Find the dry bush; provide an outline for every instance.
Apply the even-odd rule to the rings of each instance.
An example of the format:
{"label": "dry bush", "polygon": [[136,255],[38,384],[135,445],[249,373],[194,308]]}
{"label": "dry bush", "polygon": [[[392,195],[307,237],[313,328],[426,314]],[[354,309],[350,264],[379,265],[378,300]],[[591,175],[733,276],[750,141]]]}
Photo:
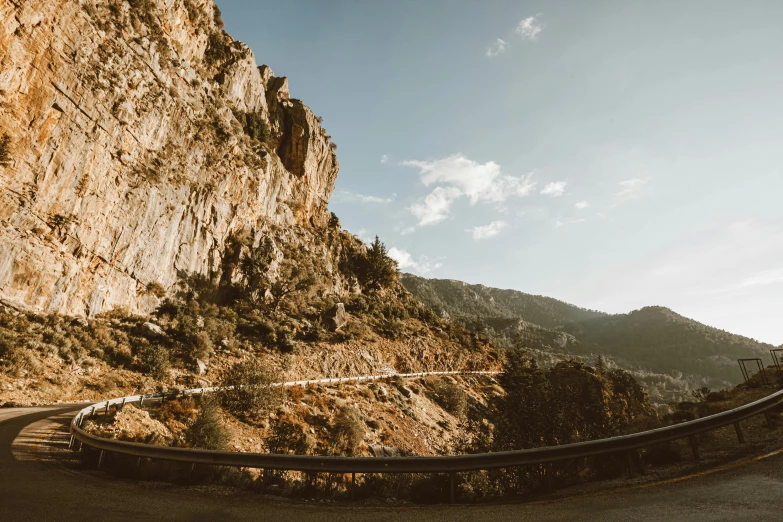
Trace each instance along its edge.
{"label": "dry bush", "polygon": [[293,402],[298,403],[302,401],[305,395],[304,387],[300,386],[293,386],[289,388],[290,392],[289,391],[290,398]]}
{"label": "dry bush", "polygon": [[365,424],[362,420],[359,411],[355,408],[348,406],[344,406],[340,408],[334,422],[334,427],[339,448],[349,455],[355,455],[357,452],[364,438],[365,432]]}
{"label": "dry bush", "polygon": [[266,443],[267,448],[271,453],[304,455],[311,454],[316,446],[316,441],[309,432],[309,427],[304,425],[301,421],[286,415],[282,415],[273,427],[271,436],[267,438]]}
{"label": "dry bush", "polygon": [[443,377],[435,377],[427,380],[427,384],[433,389],[435,401],[447,411],[458,418],[462,418],[467,414],[468,401],[468,397],[465,391],[458,385]]}
{"label": "dry bush", "polygon": [[218,393],[219,401],[225,409],[239,418],[248,419],[263,417],[276,408],[281,399],[281,388],[270,386],[281,379],[279,374],[256,358],[251,358],[235,364],[229,369],[220,381],[220,385],[223,389]]}
{"label": "dry bush", "polygon": [[201,410],[194,422],[185,432],[185,440],[190,447],[200,448],[212,450],[226,450],[232,437],[232,432],[222,421],[220,417],[220,411],[218,403],[210,398],[202,402]]}

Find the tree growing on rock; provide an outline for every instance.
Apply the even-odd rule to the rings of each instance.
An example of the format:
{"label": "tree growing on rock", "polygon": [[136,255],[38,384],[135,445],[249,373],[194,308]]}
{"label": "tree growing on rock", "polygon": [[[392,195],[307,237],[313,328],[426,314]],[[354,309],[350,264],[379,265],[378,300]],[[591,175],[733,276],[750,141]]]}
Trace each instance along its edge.
{"label": "tree growing on rock", "polygon": [[[294,294],[314,290],[316,286],[315,268],[311,259],[307,256],[300,256],[296,259],[292,252],[285,253],[278,262],[274,247],[271,241],[267,240],[261,242],[257,248],[253,249],[249,255],[243,259],[241,266],[246,278],[245,292],[250,301],[257,305],[264,303],[268,294],[271,298],[271,308],[276,312],[282,302]],[[278,265],[273,266],[276,260]]]}
{"label": "tree growing on rock", "polygon": [[350,258],[351,269],[356,276],[361,286],[367,289],[374,290],[390,287],[396,279],[399,272],[398,263],[389,256],[385,244],[376,236],[372,244],[363,252],[359,250],[351,250]]}

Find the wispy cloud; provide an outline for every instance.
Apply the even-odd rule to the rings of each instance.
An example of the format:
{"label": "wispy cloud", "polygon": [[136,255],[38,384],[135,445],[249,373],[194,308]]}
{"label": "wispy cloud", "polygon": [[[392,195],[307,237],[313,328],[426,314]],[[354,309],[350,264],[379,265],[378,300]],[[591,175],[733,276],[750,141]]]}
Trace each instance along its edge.
{"label": "wispy cloud", "polygon": [[530,41],[536,41],[543,29],[543,25],[540,20],[541,14],[528,17],[520,21],[515,30],[523,39]]}
{"label": "wispy cloud", "polygon": [[491,46],[487,47],[485,53],[487,57],[492,58],[501,54],[506,50],[507,46],[507,42],[501,38],[497,38],[495,42]]}
{"label": "wispy cloud", "polygon": [[380,163],[385,164],[389,161],[390,157],[389,155],[385,154],[383,154],[380,159]]}
{"label": "wispy cloud", "polygon": [[347,202],[365,203],[386,204],[393,202],[396,198],[396,194],[392,194],[392,196],[387,198],[365,195],[343,190],[339,190],[334,193],[334,198],[336,201]]}
{"label": "wispy cloud", "polygon": [[388,252],[389,256],[397,262],[401,270],[410,270],[422,274],[430,272],[443,266],[440,262],[433,263],[425,256],[420,256],[417,261],[409,252],[395,247],[391,247]]}
{"label": "wispy cloud", "polygon": [[563,181],[553,182],[547,184],[540,192],[542,195],[546,195],[554,197],[558,197],[563,195],[567,182]]}
{"label": "wispy cloud", "polygon": [[478,226],[471,228],[465,230],[471,232],[474,240],[480,240],[490,238],[498,235],[507,225],[507,223],[503,221],[494,221],[487,225]]}
{"label": "wispy cloud", "polygon": [[747,288],[753,286],[763,286],[783,283],[783,267],[771,270],[765,270],[744,279],[736,286],[739,288]]}
{"label": "wispy cloud", "polygon": [[639,199],[642,195],[644,189],[650,178],[640,179],[642,178],[633,178],[619,182],[621,188],[619,191],[613,194],[613,198],[615,205],[624,202],[635,199]]}
{"label": "wispy cloud", "polygon": [[577,202],[574,206],[578,209],[585,209],[589,207],[591,205],[586,201],[579,201],[581,202]]}
{"label": "wispy cloud", "polygon": [[500,165],[492,161],[482,164],[458,154],[441,159],[430,161],[404,161],[402,165],[419,169],[421,182],[426,186],[437,185],[429,194],[412,205],[409,210],[418,220],[417,226],[425,226],[441,222],[449,216],[453,202],[464,197],[473,205],[479,202],[502,202],[511,196],[527,196],[534,190],[535,184],[532,180],[532,174],[514,177],[502,174]]}
{"label": "wispy cloud", "polygon": [[584,218],[575,218],[577,219],[564,220],[560,221],[560,220],[556,222],[555,226],[558,228],[568,225],[581,223],[586,221],[586,219]]}

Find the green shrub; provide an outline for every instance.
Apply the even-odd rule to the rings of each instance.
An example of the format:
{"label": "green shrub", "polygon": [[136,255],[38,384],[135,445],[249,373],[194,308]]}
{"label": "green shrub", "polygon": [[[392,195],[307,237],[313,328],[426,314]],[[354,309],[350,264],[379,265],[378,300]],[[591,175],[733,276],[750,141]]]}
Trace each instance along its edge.
{"label": "green shrub", "polygon": [[281,399],[281,387],[273,387],[272,384],[280,380],[279,375],[256,358],[252,358],[236,363],[229,369],[220,381],[220,386],[224,388],[218,394],[220,402],[225,409],[239,418],[249,419],[265,416],[277,406]]}
{"label": "green shrub", "polygon": [[274,426],[271,434],[266,441],[266,446],[270,453],[306,455],[311,454],[316,446],[316,441],[306,430],[305,426],[298,422],[283,416]]}
{"label": "green shrub", "polygon": [[207,399],[202,402],[201,410],[194,422],[185,432],[185,440],[190,447],[200,448],[212,450],[226,450],[232,437],[231,430],[221,421],[219,413],[219,407],[216,401],[212,399]]}
{"label": "green shrub", "polygon": [[458,418],[463,418],[467,412],[468,402],[468,397],[465,391],[458,385],[445,378],[437,377],[429,380],[428,382],[432,387],[435,395],[434,397],[437,403],[454,416]]}
{"label": "green shrub", "polygon": [[169,351],[163,346],[157,343],[150,343],[143,338],[138,341],[136,356],[139,371],[157,380],[163,380],[167,378],[170,365],[170,358]]}
{"label": "green shrub", "polygon": [[150,282],[146,288],[148,293],[160,299],[164,298],[166,294],[165,288],[158,282]]}
{"label": "green shrub", "polygon": [[231,47],[227,44],[223,35],[219,33],[213,33],[209,35],[208,46],[205,52],[205,60],[210,64],[214,65],[221,64],[231,57]]}
{"label": "green shrub", "polygon": [[252,139],[262,143],[269,143],[271,137],[271,133],[267,122],[264,118],[262,112],[253,112],[247,113],[237,110],[233,110],[234,115],[241,125],[245,134]]}
{"label": "green shrub", "polygon": [[349,455],[355,455],[364,438],[365,432],[365,425],[358,410],[349,406],[342,406],[335,419],[334,426],[339,447]]}

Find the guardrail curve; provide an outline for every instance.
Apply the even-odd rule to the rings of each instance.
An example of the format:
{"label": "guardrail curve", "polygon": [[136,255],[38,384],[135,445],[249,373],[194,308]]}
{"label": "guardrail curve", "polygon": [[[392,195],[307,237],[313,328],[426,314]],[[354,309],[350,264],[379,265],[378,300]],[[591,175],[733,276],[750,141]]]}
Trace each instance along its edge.
{"label": "guardrail curve", "polygon": [[[695,460],[700,459],[695,436],[734,423],[740,442],[744,442],[739,422],[772,409],[783,404],[783,390],[751,403],[720,413],[670,426],[628,435],[562,445],[509,451],[451,456],[369,457],[316,456],[277,454],[245,453],[147,445],[97,437],[84,431],[81,427],[85,419],[103,410],[108,413],[111,406],[120,406],[129,403],[160,400],[215,391],[219,388],[199,388],[170,394],[142,395],[122,397],[96,403],[81,410],[70,423],[71,447],[76,442],[101,451],[100,464],[105,451],[145,458],[199,464],[309,472],[358,473],[452,473],[452,502],[454,497],[454,473],[494,469],[536,464],[547,464],[565,460],[634,451],[649,446],[689,437]],[[277,386],[287,386],[352,382],[387,379],[397,375],[403,377],[422,377],[432,375],[493,375],[501,372],[423,372],[417,373],[367,376],[278,383]]]}

